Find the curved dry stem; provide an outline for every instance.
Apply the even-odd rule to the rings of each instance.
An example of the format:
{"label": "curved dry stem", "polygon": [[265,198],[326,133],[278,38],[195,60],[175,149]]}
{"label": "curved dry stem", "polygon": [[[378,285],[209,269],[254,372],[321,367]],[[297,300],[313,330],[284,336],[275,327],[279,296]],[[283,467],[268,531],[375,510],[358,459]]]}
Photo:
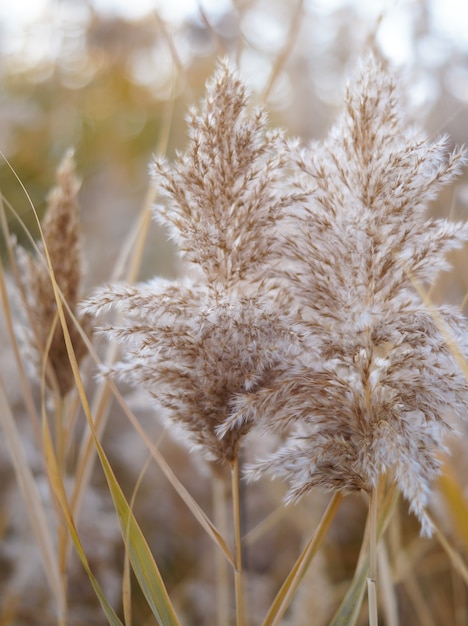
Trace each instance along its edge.
{"label": "curved dry stem", "polygon": [[369,620],[369,626],[378,626],[377,587],[377,534],[379,489],[377,484],[371,490],[369,496],[369,516],[370,520],[369,527],[369,568],[367,580]]}
{"label": "curved dry stem", "polygon": [[306,545],[283,584],[270,608],[268,613],[263,623],[263,626],[277,626],[280,622],[291,602],[301,581],[305,574],[313,558],[321,545],[326,534],[337,512],[342,500],[343,496],[342,492],[335,492],[330,501],[314,534]]}
{"label": "curved dry stem", "polygon": [[22,493],[33,532],[35,536],[40,550],[46,578],[56,603],[60,619],[64,620],[66,609],[66,599],[61,574],[59,570],[52,534],[52,530],[48,521],[35,479],[28,462],[16,421],[8,402],[3,380],[0,376],[0,423],[10,451],[12,462],[20,488]]}
{"label": "curved dry stem", "polygon": [[[216,606],[217,624],[220,626],[228,626],[229,622],[229,571],[227,562],[220,551],[216,549],[215,556],[216,588]],[[226,481],[220,476],[213,472],[212,477],[213,508],[214,512],[214,523],[222,535],[226,536],[228,527],[226,499]]]}
{"label": "curved dry stem", "polygon": [[[156,191],[153,186],[149,186],[135,229],[131,232],[124,245],[114,270],[112,279],[115,280],[123,275],[125,263],[128,262],[128,269],[125,278],[130,282],[134,282],[137,278],[140,269],[141,263],[151,221],[151,207],[156,198]],[[96,456],[96,451],[91,431],[87,429],[81,442],[78,466],[76,472],[75,484],[71,500],[71,507],[76,520],[78,518],[82,500],[91,476]],[[95,418],[95,427],[98,437],[101,437],[107,423],[108,416],[110,411],[111,391],[107,381],[103,381],[98,387],[92,402],[92,414]],[[172,122],[174,105],[174,97],[168,101],[165,123],[162,127],[166,129],[159,143],[158,152],[164,152],[167,147]],[[105,361],[107,365],[115,362],[118,354],[118,347],[114,344],[109,347]],[[90,344],[84,335],[82,337],[91,353]]]}
{"label": "curved dry stem", "polygon": [[236,626],[243,626],[244,622],[244,601],[243,586],[242,563],[242,549],[241,526],[240,494],[239,487],[239,459],[237,455],[231,466],[231,482],[232,490],[233,512],[235,553],[235,571],[234,569],[235,583],[236,615]]}
{"label": "curved dry stem", "polygon": [[289,56],[296,41],[298,32],[301,24],[301,19],[303,15],[304,4],[304,0],[298,0],[291,21],[289,31],[284,44],[282,48],[277,56],[266,85],[261,96],[261,102],[266,102],[272,90],[277,79]]}

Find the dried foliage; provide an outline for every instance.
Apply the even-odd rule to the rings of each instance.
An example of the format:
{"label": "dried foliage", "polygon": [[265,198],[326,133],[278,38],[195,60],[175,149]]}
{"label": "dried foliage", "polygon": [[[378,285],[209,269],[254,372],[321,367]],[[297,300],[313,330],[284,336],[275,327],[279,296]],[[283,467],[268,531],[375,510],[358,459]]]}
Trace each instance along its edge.
{"label": "dried foliage", "polygon": [[[84,271],[77,195],[79,188],[79,183],[76,177],[73,153],[69,151],[65,157],[57,172],[57,186],[51,192],[48,199],[48,206],[42,226],[44,241],[58,288],[70,311],[74,314],[79,300]],[[27,301],[27,313],[31,327],[28,337],[36,354],[36,364],[40,375],[47,349],[48,370],[46,377],[47,384],[64,397],[74,386],[74,378],[69,359],[61,325],[58,317],[56,300],[48,266],[44,254],[42,242],[39,246],[39,255],[33,256],[18,248],[19,257],[23,267],[23,276]],[[86,347],[69,313],[66,311],[66,319],[77,361],[80,362],[86,353]],[[79,320],[82,326],[90,332],[91,328],[90,316],[82,316]]]}
{"label": "dried foliage", "polygon": [[[456,306],[434,304],[427,293],[468,238],[468,224],[428,217],[431,202],[457,177],[465,160],[464,150],[449,148],[448,138],[431,139],[409,120],[414,116],[404,88],[376,52],[366,55],[346,91],[345,106],[325,139],[306,146],[274,128],[228,59],[219,62],[202,101],[187,114],[188,146],[173,157],[156,157],[151,166],[155,221],[164,227],[180,253],[181,277],[175,281],[157,277],[134,285],[150,219],[146,204],[135,240],[130,233],[113,274],[126,279],[102,286],[83,302],[81,296],[84,269],[74,156],[69,152],[59,168],[34,256],[17,247],[19,264],[12,263],[27,318],[23,329],[33,353],[33,375],[53,393],[55,402],[42,402],[38,412],[19,352],[2,271],[0,293],[11,352],[16,358],[25,405],[16,416],[0,375],[1,451],[10,452],[12,466],[0,468],[8,480],[0,504],[0,562],[8,571],[0,576],[0,623],[22,620],[73,625],[87,620],[97,624],[146,623],[153,618],[160,624],[243,623],[326,623],[348,588],[332,623],[358,623],[367,576],[369,624],[376,626],[379,611],[389,625],[396,623],[397,602],[402,621],[432,624],[431,610],[443,607],[441,623],[462,623],[467,613],[460,581],[468,582],[468,570],[445,537],[451,534],[466,547],[466,502],[461,481],[448,466],[437,484],[453,432],[461,431],[459,456],[466,433],[468,330],[466,319]],[[91,337],[97,315],[100,334],[113,345],[101,363],[99,341],[90,350],[102,377],[95,385],[82,367],[80,385],[76,385],[56,301],[56,281],[76,359],[80,365],[87,349],[75,322]],[[289,32],[263,88],[263,100],[278,98],[284,66],[306,6],[299,0]],[[171,83],[166,122],[177,110],[183,67],[167,25],[156,16],[180,76]],[[129,73],[127,46],[107,41],[119,75]],[[127,133],[142,135],[146,147],[151,135],[129,112]],[[257,3],[235,6],[240,33]],[[402,517],[394,493],[401,491],[416,518]],[[223,29],[200,10],[204,28],[214,36]],[[258,482],[240,490],[239,465]],[[299,121],[295,127],[317,131],[320,115],[313,122]],[[237,56],[241,69],[248,58],[239,38]],[[438,588],[427,609],[424,601],[426,578],[429,590]],[[121,179],[111,191],[124,204]],[[94,470],[94,459],[99,458],[107,483]],[[164,439],[166,422],[180,439]],[[38,580],[35,570],[40,561],[48,574]],[[286,484],[264,481],[267,475],[286,479]],[[219,556],[214,572],[209,541]],[[132,385],[132,390],[109,383],[111,378]],[[72,541],[84,568],[71,558]],[[363,536],[364,503],[368,504],[368,522]],[[169,156],[175,137],[159,151]],[[148,25],[148,51],[152,51],[153,33]],[[187,457],[185,445],[202,453]],[[130,101],[139,92],[123,88]],[[113,224],[122,222],[116,205]],[[116,516],[106,509],[112,497]],[[286,612],[302,581],[293,608]]]}

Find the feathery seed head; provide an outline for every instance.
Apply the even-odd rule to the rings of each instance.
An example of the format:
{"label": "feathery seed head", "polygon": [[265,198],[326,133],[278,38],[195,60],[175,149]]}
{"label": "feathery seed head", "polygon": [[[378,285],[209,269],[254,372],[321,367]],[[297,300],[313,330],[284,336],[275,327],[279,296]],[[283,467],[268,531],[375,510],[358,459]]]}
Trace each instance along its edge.
{"label": "feathery seed head", "polygon": [[262,293],[262,273],[277,241],[276,224],[282,209],[295,195],[288,190],[284,193],[284,152],[278,149],[280,133],[268,131],[264,112],[249,106],[245,87],[227,62],[222,62],[207,88],[207,95],[199,110],[193,108],[188,116],[189,140],[186,152],[178,155],[174,165],[156,159],[152,174],[158,189],[166,196],[167,204],[155,208],[156,217],[169,228],[185,259],[200,270],[196,278],[173,282],[158,280],[134,287],[114,286],[100,290],[87,304],[85,310],[95,313],[113,304],[122,311],[124,321],[119,325],[110,325],[106,330],[109,337],[126,342],[128,346],[125,358],[113,371],[121,377],[147,390],[179,425],[184,426],[191,442],[199,445],[210,460],[232,462],[237,455],[242,437],[250,428],[250,422],[239,424],[218,436],[237,394],[246,391],[253,393],[270,379],[274,370],[285,368],[296,341],[281,315],[276,312],[270,297]]}
{"label": "feathery seed head", "polygon": [[454,417],[463,415],[468,401],[468,385],[447,339],[450,334],[464,356],[468,354],[465,319],[451,307],[426,308],[416,286],[430,282],[447,267],[446,254],[468,239],[468,226],[425,218],[427,204],[441,186],[454,178],[464,157],[462,152],[446,153],[446,139],[431,142],[404,119],[395,79],[371,56],[346,94],[346,108],[324,142],[305,150],[267,130],[264,113],[249,108],[245,88],[228,64],[220,64],[200,109],[189,114],[189,145],[172,166],[157,160],[153,169],[155,181],[169,202],[155,210],[159,220],[169,226],[186,260],[200,268],[200,278],[176,282],[156,280],[141,286],[103,288],[87,305],[91,314],[115,304],[124,314],[122,324],[108,326],[108,336],[128,343],[127,355],[114,370],[126,379],[147,389],[212,460],[234,460],[243,436],[255,422],[288,438],[270,457],[253,465],[252,473],[267,471],[289,478],[293,500],[316,486],[334,490],[372,489],[379,475],[391,471],[426,533],[431,527],[425,511],[431,482],[439,468],[437,453]]}
{"label": "feathery seed head", "polygon": [[227,62],[222,62],[207,88],[207,95],[199,110],[193,108],[188,116],[189,142],[186,152],[178,155],[177,161],[170,167],[164,160],[155,160],[152,170],[154,181],[158,189],[167,199],[167,204],[155,207],[155,214],[158,220],[169,228],[185,260],[199,266],[208,282],[217,282],[228,288],[254,275],[267,260],[276,241],[275,233],[276,223],[284,206],[291,201],[292,193],[284,191],[284,151],[280,149],[281,132],[268,130],[265,113],[260,109],[253,109],[249,104],[245,86]]}
{"label": "feathery seed head", "polygon": [[395,79],[371,56],[361,69],[356,81],[347,88],[345,109],[322,146],[316,143],[309,151],[292,146],[290,153],[301,176],[293,184],[309,191],[309,200],[300,207],[288,207],[288,229],[283,235],[286,266],[277,266],[275,273],[300,304],[310,354],[316,357],[276,379],[270,387],[237,399],[233,420],[241,423],[259,414],[267,427],[282,431],[294,430],[286,444],[264,461],[252,465],[253,474],[266,470],[290,479],[293,500],[317,485],[331,489],[370,489],[387,469],[393,471],[399,487],[422,522],[423,532],[429,532],[430,523],[424,511],[431,483],[439,468],[437,452],[454,416],[464,417],[468,398],[468,386],[440,324],[458,339],[461,352],[467,355],[466,320],[450,307],[435,308],[437,317],[422,302],[415,285],[432,282],[439,271],[447,269],[446,253],[468,240],[468,225],[425,218],[426,205],[440,187],[454,178],[464,158],[463,152],[446,153],[446,138],[431,142],[404,120]]}
{"label": "feathery seed head", "polygon": [[125,360],[116,365],[111,372],[137,386],[145,388],[168,413],[173,420],[184,427],[191,443],[200,447],[208,460],[232,462],[237,455],[242,437],[250,429],[250,422],[231,429],[220,441],[217,431],[228,417],[231,405],[238,393],[248,391],[252,393],[266,383],[275,369],[286,367],[287,356],[293,351],[291,333],[279,315],[271,311],[260,298],[214,291],[202,285],[153,281],[152,284],[120,289],[116,286],[102,289],[88,303],[87,311],[95,313],[110,300],[123,314],[123,322],[103,329],[109,337],[125,343],[127,347]]}
{"label": "feathery seed head", "polygon": [[[78,303],[83,275],[83,264],[77,195],[79,188],[79,182],[75,174],[75,165],[73,151],[68,151],[57,171],[57,186],[49,193],[47,210],[44,217],[42,228],[44,238],[57,284],[71,311],[75,311]],[[55,384],[47,377],[49,385],[57,387],[60,394],[65,395],[74,385],[74,379],[60,322],[57,316],[57,307],[50,275],[44,260],[26,254],[20,248],[18,257],[23,266],[29,313],[31,318],[32,334],[30,338],[40,364],[52,329],[55,324],[48,358]],[[78,363],[86,355],[86,348],[78,331],[67,312],[66,319]],[[77,317],[85,331],[91,331],[91,317]],[[41,243],[38,248],[43,248]]]}

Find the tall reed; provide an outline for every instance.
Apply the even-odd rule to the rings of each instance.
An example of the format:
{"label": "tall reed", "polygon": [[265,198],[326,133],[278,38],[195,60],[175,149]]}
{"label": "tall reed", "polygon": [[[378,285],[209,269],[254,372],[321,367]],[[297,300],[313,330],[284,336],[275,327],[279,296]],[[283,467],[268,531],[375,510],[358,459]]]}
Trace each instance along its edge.
{"label": "tall reed", "polygon": [[[326,506],[317,506],[311,535],[267,604],[263,625],[305,623],[298,610],[287,613],[299,587],[312,579],[306,573],[332,529],[339,525],[347,493],[361,494],[368,512],[360,553],[347,590],[334,595],[336,613],[327,617],[333,625],[358,623],[367,583],[369,625],[398,623],[389,549],[398,545],[398,493],[402,494],[426,538],[434,532],[462,581],[468,583],[468,571],[443,534],[428,506],[444,462],[448,438],[462,424],[468,403],[466,319],[456,307],[432,302],[427,289],[448,266],[447,255],[468,240],[468,224],[427,217],[429,202],[458,175],[466,157],[462,149],[449,150],[447,137],[431,140],[410,122],[411,112],[403,86],[379,54],[367,54],[346,90],[344,109],[324,140],[305,146],[270,125],[264,108],[256,106],[237,69],[226,59],[220,60],[201,103],[188,111],[188,146],[172,160],[157,157],[151,165],[155,217],[177,246],[183,271],[177,280],[156,277],[143,283],[109,282],[81,302],[83,265],[77,196],[79,187],[71,152],[63,160],[34,255],[18,249],[19,265],[12,259],[26,313],[28,345],[39,381],[42,424],[36,419],[36,448],[41,458],[40,470],[32,470],[4,389],[0,384],[2,423],[44,565],[60,626],[77,618],[69,611],[72,542],[108,623],[129,626],[133,618],[131,568],[153,619],[164,626],[184,621],[136,514],[138,492],[151,465],[147,459],[130,499],[102,441],[102,428],[118,429],[110,410],[111,396],[139,436],[148,455],[165,476],[215,546],[218,580],[210,600],[219,626],[252,624],[252,599],[246,592],[252,578],[243,554],[247,546],[242,519],[242,477],[264,480],[266,474],[287,479],[286,505],[313,496],[318,491],[333,492]],[[182,483],[117,386],[122,382],[146,393],[157,416],[211,479],[215,496],[213,521]],[[122,600],[99,582],[85,544],[88,521],[108,519],[95,499],[85,506],[85,497],[94,493],[90,477],[95,453],[99,458],[115,510],[110,543],[116,544],[118,524],[123,546]],[[458,521],[467,507],[448,465],[441,489]],[[100,371],[100,383],[92,401],[83,360],[87,352]],[[4,311],[14,351],[19,354],[3,271],[0,284]],[[97,333],[111,343],[111,358],[104,364],[97,348]],[[284,57],[280,56],[264,95],[269,94]],[[307,606],[307,593],[302,589],[297,606]],[[306,623],[326,619],[306,612]],[[316,571],[329,583],[322,560]],[[14,610],[0,616],[5,624],[14,617]],[[418,606],[418,586],[408,585]],[[108,566],[113,553],[102,550]],[[32,402],[35,395],[23,381]]]}

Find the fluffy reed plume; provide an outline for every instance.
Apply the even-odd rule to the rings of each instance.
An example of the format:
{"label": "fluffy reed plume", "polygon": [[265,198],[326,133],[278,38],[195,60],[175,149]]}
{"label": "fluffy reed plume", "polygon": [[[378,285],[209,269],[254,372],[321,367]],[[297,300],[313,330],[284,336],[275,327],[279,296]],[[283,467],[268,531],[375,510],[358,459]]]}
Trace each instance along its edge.
{"label": "fluffy reed plume", "polygon": [[445,137],[432,142],[408,124],[401,110],[402,97],[389,73],[372,56],[363,64],[357,79],[346,91],[346,107],[323,144],[315,144],[306,150],[290,147],[299,175],[297,184],[310,189],[310,200],[299,208],[286,206],[290,223],[281,248],[285,263],[275,271],[297,303],[308,344],[308,352],[295,367],[255,394],[247,393],[237,399],[234,413],[220,433],[227,432],[229,423],[238,426],[259,419],[266,428],[284,432],[290,427],[294,433],[268,458],[252,466],[253,475],[266,471],[287,478],[291,483],[290,499],[297,499],[317,485],[331,490],[372,490],[380,475],[390,472],[422,524],[422,532],[430,533],[430,523],[425,512],[431,482],[439,469],[438,453],[443,447],[443,437],[452,430],[452,418],[466,415],[468,387],[451,348],[449,336],[463,354],[468,354],[466,321],[456,309],[444,305],[429,311],[417,291],[434,280],[439,271],[447,269],[446,253],[468,240],[468,225],[425,217],[427,204],[442,186],[454,179],[464,158],[462,151],[447,153]]}
{"label": "fluffy reed plume", "polygon": [[[83,276],[83,264],[77,195],[79,188],[79,183],[76,177],[73,151],[68,151],[57,171],[57,186],[51,192],[48,199],[48,205],[42,226],[44,239],[49,255],[57,284],[70,310],[74,312],[78,303]],[[28,338],[36,354],[37,366],[41,369],[45,350],[53,331],[48,354],[48,369],[46,381],[49,387],[57,391],[63,397],[74,385],[74,377],[70,364],[61,325],[58,318],[56,301],[49,271],[44,260],[27,254],[19,248],[19,256],[22,266],[27,302],[27,307],[32,331]],[[66,319],[78,363],[85,356],[86,348],[82,339],[68,313]],[[81,324],[85,329],[90,330],[89,316],[78,317]],[[43,251],[43,246],[39,243],[39,249]]]}
{"label": "fluffy reed plume", "polygon": [[276,222],[284,207],[294,199],[293,194],[282,192],[285,154],[280,148],[280,133],[267,131],[265,114],[259,109],[250,110],[245,87],[227,63],[221,63],[208,89],[200,110],[192,109],[188,117],[189,146],[172,167],[162,160],[156,160],[153,169],[154,183],[167,200],[166,205],[155,207],[155,217],[168,228],[195,278],[174,282],[158,279],[136,287],[114,285],[101,289],[82,309],[94,314],[111,305],[122,311],[123,322],[106,328],[107,336],[129,344],[125,358],[113,372],[136,385],[146,388],[168,412],[176,423],[183,426],[192,443],[200,445],[209,460],[231,462],[236,458],[241,439],[249,428],[247,424],[233,429],[220,441],[215,431],[229,415],[230,404],[237,394],[247,390],[254,392],[268,382],[275,368],[285,368],[294,343],[291,331],[263,292],[261,275],[277,241]]}

